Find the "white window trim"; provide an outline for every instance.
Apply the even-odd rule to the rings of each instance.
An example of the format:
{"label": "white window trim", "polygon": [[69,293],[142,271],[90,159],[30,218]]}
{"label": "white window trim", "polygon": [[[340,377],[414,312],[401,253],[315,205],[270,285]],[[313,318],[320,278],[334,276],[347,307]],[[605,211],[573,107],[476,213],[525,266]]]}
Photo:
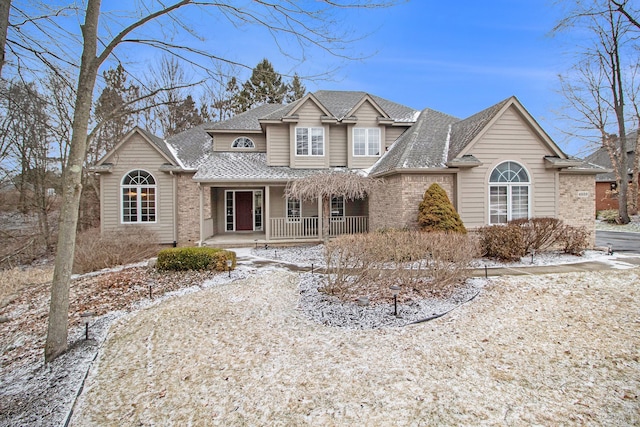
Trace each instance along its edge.
{"label": "white window trim", "polygon": [[[255,142],[250,138],[245,136],[241,136],[236,138],[235,138],[231,145],[232,148],[241,149],[255,149]],[[240,140],[243,140],[248,141],[251,143],[251,147],[241,146],[240,147],[235,144]]]}
{"label": "white window trim", "polygon": [[[324,127],[295,127],[295,136],[295,155],[298,157],[325,157],[326,142],[325,133]],[[298,154],[298,141],[297,137],[299,129],[306,129],[308,133],[307,150],[309,154]],[[311,134],[313,129],[319,129],[322,133],[322,154],[313,154],[313,147],[312,136]]]}
{"label": "white window trim", "polygon": [[[236,205],[235,192],[252,192],[252,215],[253,231],[263,231],[265,219],[264,193],[262,189],[254,189],[251,188],[247,189],[228,189],[224,190],[224,232],[229,233],[237,232],[236,227]],[[229,207],[228,202],[228,194],[232,192],[233,205],[232,209],[233,225],[233,230],[227,230],[227,211]],[[261,214],[262,226],[258,228],[255,221],[256,211],[256,194],[261,194],[261,199],[262,203],[261,210]]]}
{"label": "white window trim", "polygon": [[[501,162],[491,169],[489,176],[489,180],[487,189],[488,211],[488,221],[489,225],[505,225],[506,223],[498,222],[495,223],[491,221],[491,187],[507,187],[507,223],[510,221],[513,219],[512,199],[512,187],[527,187],[527,218],[531,218],[532,194],[531,187],[532,189],[531,175],[527,168],[519,162],[511,160]],[[514,163],[522,167],[527,174],[529,181],[527,182],[491,182],[490,179],[492,172],[501,165],[509,162]]]}
{"label": "white window trim", "polygon": [[[158,223],[159,209],[159,198],[157,180],[155,176],[149,171],[142,169],[132,169],[123,175],[120,181],[119,201],[120,209],[119,208],[120,224],[123,225],[133,225],[154,224]],[[154,188],[154,221],[141,221],[142,211],[140,207],[141,206],[142,196],[139,190],[143,188]],[[124,209],[123,190],[126,188],[132,188],[136,189],[136,201],[137,211],[136,216],[139,221],[124,221]],[[155,183],[152,185],[126,185],[123,183],[126,177],[132,173],[138,171],[148,173]]]}
{"label": "white window trim", "polygon": [[[356,128],[354,127],[352,131],[352,153],[354,157],[380,157],[382,152],[381,147],[381,133],[380,128]],[[356,129],[365,131],[365,154],[356,154],[355,149],[356,148],[355,143],[355,135]],[[378,132],[378,154],[369,154],[369,132],[374,130]]]}

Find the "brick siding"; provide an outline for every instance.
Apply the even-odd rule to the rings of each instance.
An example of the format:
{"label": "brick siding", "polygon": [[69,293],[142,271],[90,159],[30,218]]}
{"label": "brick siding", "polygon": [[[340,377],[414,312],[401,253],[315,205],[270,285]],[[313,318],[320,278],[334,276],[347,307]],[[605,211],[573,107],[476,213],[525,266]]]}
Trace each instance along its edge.
{"label": "brick siding", "polygon": [[423,199],[424,194],[431,184],[437,183],[446,191],[450,200],[454,202],[454,176],[450,174],[439,175],[431,174],[403,174],[385,178],[383,183],[370,198],[369,210],[370,232],[384,228],[417,228],[418,206]]}
{"label": "brick siding", "polygon": [[582,226],[586,227],[590,234],[590,247],[595,247],[595,188],[593,175],[582,175],[560,174],[559,195],[559,216],[564,222],[573,226]]}
{"label": "brick siding", "polygon": [[[177,197],[178,244],[181,246],[193,246],[200,240],[200,202],[199,189],[197,183],[192,180],[194,174],[178,174]],[[211,208],[210,193],[209,188],[204,188],[204,214],[205,218],[210,217]]]}

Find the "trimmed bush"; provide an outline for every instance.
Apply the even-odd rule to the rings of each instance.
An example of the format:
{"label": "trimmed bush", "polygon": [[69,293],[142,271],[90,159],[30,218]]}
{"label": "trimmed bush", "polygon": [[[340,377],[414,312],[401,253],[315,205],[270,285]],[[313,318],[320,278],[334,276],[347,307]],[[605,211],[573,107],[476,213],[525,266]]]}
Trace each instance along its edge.
{"label": "trimmed bush", "polygon": [[505,225],[495,225],[483,227],[479,229],[480,240],[483,256],[490,258],[494,258],[505,261],[516,261],[526,254],[524,238],[522,229],[518,226],[513,224],[507,224]]}
{"label": "trimmed bush", "polygon": [[423,201],[420,203],[417,221],[421,229],[428,232],[438,231],[462,233],[466,233],[467,231],[462,222],[459,216],[449,199],[444,189],[439,185],[434,182],[427,190],[424,195]]}
{"label": "trimmed bush", "polygon": [[197,270],[204,270],[227,271],[227,260],[232,259],[232,270],[236,265],[236,254],[232,251],[223,250],[218,248],[202,247],[182,247],[178,248],[170,248],[162,250],[158,255],[156,266],[157,270],[170,270],[174,271]]}
{"label": "trimmed bush", "polygon": [[509,225],[515,226],[519,227],[522,231],[524,250],[525,254],[530,253],[543,251],[548,249],[557,244],[562,234],[565,227],[562,221],[556,218],[548,217],[540,217],[538,218],[510,220]]}
{"label": "trimmed bush", "polygon": [[581,255],[588,245],[588,241],[589,233],[585,227],[576,227],[565,225],[560,240],[563,252],[574,255]]}
{"label": "trimmed bush", "polygon": [[388,229],[382,232],[338,236],[325,245],[325,257],[327,268],[327,284],[320,290],[344,300],[355,300],[358,296],[367,295],[374,301],[379,301],[389,297],[389,285],[398,285],[404,289],[401,297],[405,298],[414,293],[424,295],[448,292],[468,276],[471,262],[479,253],[477,239],[467,234],[435,232],[403,231]]}

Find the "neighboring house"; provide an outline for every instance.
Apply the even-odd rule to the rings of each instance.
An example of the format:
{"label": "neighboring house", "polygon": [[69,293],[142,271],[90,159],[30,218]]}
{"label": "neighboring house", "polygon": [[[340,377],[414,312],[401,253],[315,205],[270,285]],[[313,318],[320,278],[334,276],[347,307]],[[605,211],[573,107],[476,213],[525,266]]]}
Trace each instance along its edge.
{"label": "neighboring house", "polygon": [[[585,162],[598,166],[606,170],[607,172],[596,174],[596,199],[595,208],[596,212],[602,210],[607,210],[611,209],[616,210],[619,208],[618,197],[618,185],[616,177],[608,151],[603,147],[601,147],[585,158]],[[636,144],[637,134],[637,130],[627,134],[627,142],[628,146],[633,148],[627,150],[627,168],[629,183],[632,179],[633,163],[635,159],[635,152],[634,148]],[[640,204],[640,197],[637,202]],[[640,180],[640,177],[635,178]]]}
{"label": "neighboring house", "polygon": [[559,217],[574,225],[587,226],[594,237],[594,174],[601,170],[564,154],[514,96],[463,120],[429,109],[419,111],[364,92],[318,91],[288,105],[263,105],[222,122],[206,124],[163,140],[137,127],[91,169],[100,174],[102,231],[122,229],[137,223],[155,231],[161,243],[194,244],[217,244],[318,241],[322,218],[322,201],[306,202],[284,198],[287,182],[318,173],[356,171],[381,179],[384,183],[365,200],[348,200],[335,196],[331,201],[331,234],[356,233],[385,228],[416,227],[418,206],[425,191],[434,182],[445,189],[468,229],[525,217]]}

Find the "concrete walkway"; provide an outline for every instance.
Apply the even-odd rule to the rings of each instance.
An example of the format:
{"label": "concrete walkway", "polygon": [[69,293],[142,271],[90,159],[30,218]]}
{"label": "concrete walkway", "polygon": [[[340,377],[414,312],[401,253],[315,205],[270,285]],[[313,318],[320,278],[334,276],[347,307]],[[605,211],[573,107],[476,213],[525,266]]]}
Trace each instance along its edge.
{"label": "concrete walkway", "polygon": [[[489,266],[485,268],[473,268],[472,277],[484,277],[513,276],[569,273],[574,272],[587,272],[611,269],[627,269],[640,266],[640,254],[632,253],[619,253],[596,260],[589,260],[572,263],[549,265],[543,265]],[[251,268],[277,267],[296,272],[311,272],[311,267],[283,261],[257,257],[252,255],[249,248],[237,248],[229,250],[236,251],[238,264]],[[316,267],[316,272],[324,269]]]}

